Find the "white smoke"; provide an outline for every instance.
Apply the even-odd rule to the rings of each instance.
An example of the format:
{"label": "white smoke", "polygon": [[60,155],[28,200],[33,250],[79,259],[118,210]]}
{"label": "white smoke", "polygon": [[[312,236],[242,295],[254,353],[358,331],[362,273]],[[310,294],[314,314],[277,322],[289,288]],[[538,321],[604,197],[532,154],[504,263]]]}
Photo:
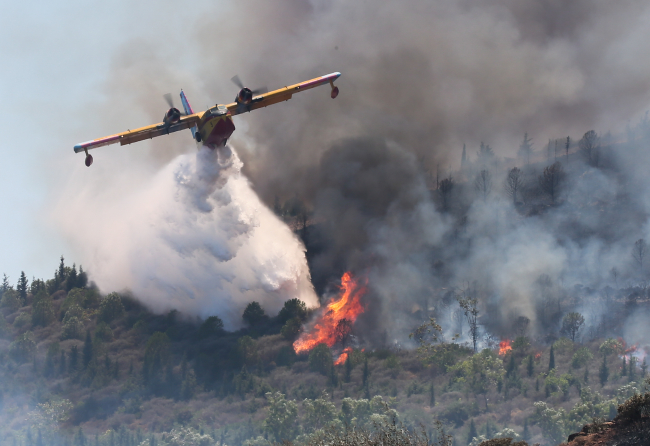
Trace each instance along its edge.
{"label": "white smoke", "polygon": [[103,186],[118,190],[106,196],[76,191],[74,200],[59,205],[55,214],[93,280],[103,292],[128,290],[155,311],[176,310],[205,317],[216,314],[223,318],[227,328],[238,327],[243,309],[252,300],[258,301],[271,315],[278,311],[286,299],[299,298],[309,306],[316,306],[318,301],[311,283],[303,245],[290,229],[261,202],[241,172],[242,163],[230,146],[214,150],[202,147],[197,154],[180,155],[160,171],[138,186],[131,185],[120,192],[119,175]]}

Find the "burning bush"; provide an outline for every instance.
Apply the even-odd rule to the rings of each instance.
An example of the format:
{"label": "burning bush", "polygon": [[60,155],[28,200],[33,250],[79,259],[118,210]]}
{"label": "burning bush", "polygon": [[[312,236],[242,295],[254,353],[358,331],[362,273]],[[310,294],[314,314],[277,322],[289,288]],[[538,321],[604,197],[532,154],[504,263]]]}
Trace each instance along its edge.
{"label": "burning bush", "polygon": [[[293,344],[296,354],[314,349],[317,345],[323,344],[330,347],[338,343],[345,346],[351,333],[352,327],[357,318],[365,310],[360,300],[366,291],[366,287],[359,284],[349,271],[341,277],[341,291],[338,298],[329,303],[324,311],[317,319],[314,325],[310,330],[303,333]],[[339,358],[338,363],[344,362]]]}

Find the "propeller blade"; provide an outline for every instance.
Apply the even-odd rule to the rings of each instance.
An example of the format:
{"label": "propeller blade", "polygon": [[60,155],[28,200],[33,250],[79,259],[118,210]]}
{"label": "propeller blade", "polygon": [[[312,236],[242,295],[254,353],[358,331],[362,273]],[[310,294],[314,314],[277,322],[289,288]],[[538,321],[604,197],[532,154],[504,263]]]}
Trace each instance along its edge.
{"label": "propeller blade", "polygon": [[172,94],[168,93],[164,95],[163,96],[165,100],[168,104],[170,108],[175,108],[173,104]]}
{"label": "propeller blade", "polygon": [[244,86],[240,79],[238,75],[236,75],[231,78],[231,81],[241,89],[245,88],[244,87]]}
{"label": "propeller blade", "polygon": [[252,90],[252,94],[255,95],[264,94],[268,92],[268,88],[265,86],[254,90]]}

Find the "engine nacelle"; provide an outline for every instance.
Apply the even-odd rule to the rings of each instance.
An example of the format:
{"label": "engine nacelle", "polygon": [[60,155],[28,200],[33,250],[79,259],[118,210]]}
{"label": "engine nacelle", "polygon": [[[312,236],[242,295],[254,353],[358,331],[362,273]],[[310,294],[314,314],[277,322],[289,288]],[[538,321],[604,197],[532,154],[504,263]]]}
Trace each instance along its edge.
{"label": "engine nacelle", "polygon": [[251,103],[253,98],[253,94],[251,90],[245,87],[240,90],[235,99],[235,102],[239,104],[243,104],[247,105]]}
{"label": "engine nacelle", "polygon": [[177,108],[171,107],[165,115],[163,119],[163,122],[168,126],[176,123],[180,121],[181,115],[180,111]]}

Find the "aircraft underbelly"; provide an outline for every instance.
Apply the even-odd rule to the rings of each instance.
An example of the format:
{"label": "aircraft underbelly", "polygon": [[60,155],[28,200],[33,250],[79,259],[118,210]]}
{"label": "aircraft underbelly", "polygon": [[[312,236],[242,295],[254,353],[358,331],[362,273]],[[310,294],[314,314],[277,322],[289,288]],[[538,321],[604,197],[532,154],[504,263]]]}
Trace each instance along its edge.
{"label": "aircraft underbelly", "polygon": [[200,130],[205,145],[223,146],[234,131],[235,127],[231,117],[227,115],[223,116],[215,117],[205,122]]}

